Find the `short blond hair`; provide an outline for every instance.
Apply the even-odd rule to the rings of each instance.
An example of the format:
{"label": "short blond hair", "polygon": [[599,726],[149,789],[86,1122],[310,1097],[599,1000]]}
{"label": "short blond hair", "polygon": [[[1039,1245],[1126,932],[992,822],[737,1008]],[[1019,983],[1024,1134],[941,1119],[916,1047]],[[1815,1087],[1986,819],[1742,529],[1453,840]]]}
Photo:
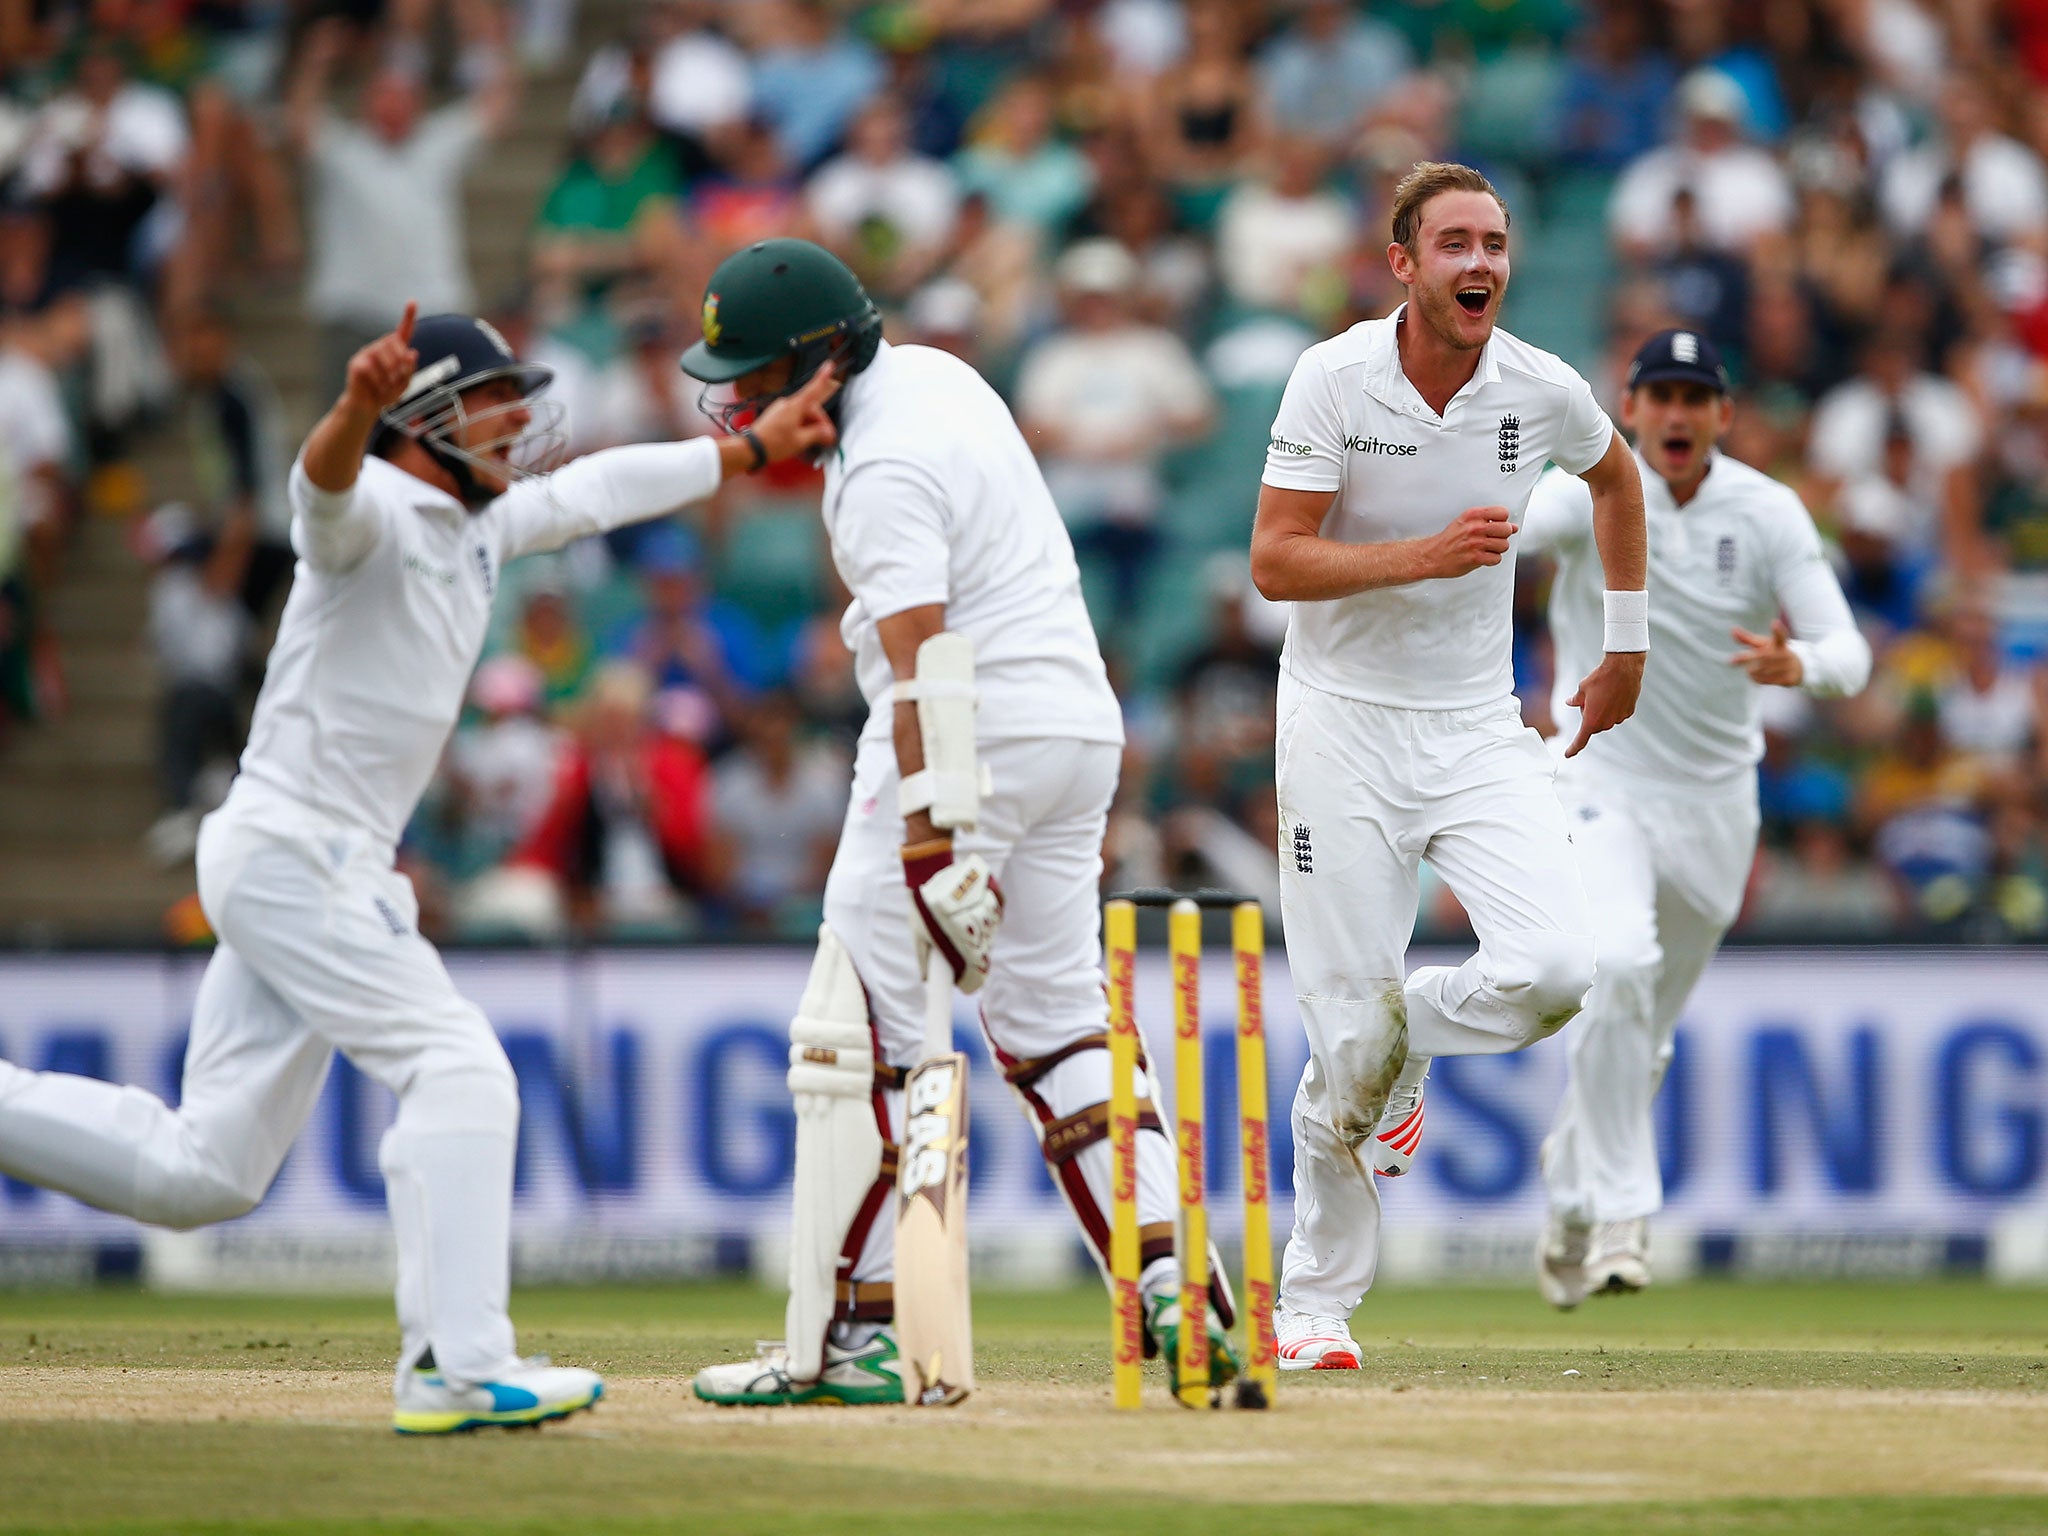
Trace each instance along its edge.
{"label": "short blond hair", "polygon": [[1416,164],[1398,182],[1392,195],[1391,226],[1393,241],[1414,252],[1426,204],[1439,194],[1456,191],[1480,192],[1491,196],[1501,208],[1505,223],[1511,216],[1504,198],[1481,172],[1467,165],[1449,162],[1423,161]]}

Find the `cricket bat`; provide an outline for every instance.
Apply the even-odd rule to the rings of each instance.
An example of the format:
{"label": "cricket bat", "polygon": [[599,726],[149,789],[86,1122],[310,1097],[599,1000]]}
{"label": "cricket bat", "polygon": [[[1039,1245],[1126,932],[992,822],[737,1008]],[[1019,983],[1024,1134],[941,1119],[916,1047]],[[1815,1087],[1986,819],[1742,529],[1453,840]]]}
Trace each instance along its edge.
{"label": "cricket bat", "polygon": [[950,1406],[964,1401],[974,1387],[967,1227],[968,1137],[967,1058],[951,1046],[954,976],[943,958],[934,950],[927,961],[924,1053],[906,1081],[905,1131],[899,1155],[895,1241],[895,1312],[906,1402],[913,1406]]}

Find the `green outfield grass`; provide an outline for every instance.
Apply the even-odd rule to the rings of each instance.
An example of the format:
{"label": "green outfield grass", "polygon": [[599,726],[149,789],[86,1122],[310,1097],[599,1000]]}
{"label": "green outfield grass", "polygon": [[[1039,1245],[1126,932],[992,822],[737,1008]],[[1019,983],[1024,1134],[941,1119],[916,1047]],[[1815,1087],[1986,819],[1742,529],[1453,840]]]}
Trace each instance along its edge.
{"label": "green outfield grass", "polygon": [[687,1397],[687,1374],[779,1331],[778,1299],[743,1285],[527,1291],[514,1301],[524,1347],[606,1370],[615,1394],[597,1413],[539,1433],[400,1442],[383,1427],[394,1330],[383,1298],[163,1297],[128,1291],[0,1294],[0,1531],[658,1531],[1125,1532],[1648,1533],[2048,1532],[2048,1294],[1964,1284],[1836,1286],[1697,1283],[1553,1315],[1530,1294],[1499,1290],[1394,1290],[1372,1296],[1357,1318],[1364,1372],[1285,1378],[1273,1414],[1190,1414],[1171,1407],[1155,1381],[1146,1413],[1118,1416],[1107,1408],[1106,1307],[1096,1290],[977,1297],[981,1393],[960,1411],[711,1411]]}

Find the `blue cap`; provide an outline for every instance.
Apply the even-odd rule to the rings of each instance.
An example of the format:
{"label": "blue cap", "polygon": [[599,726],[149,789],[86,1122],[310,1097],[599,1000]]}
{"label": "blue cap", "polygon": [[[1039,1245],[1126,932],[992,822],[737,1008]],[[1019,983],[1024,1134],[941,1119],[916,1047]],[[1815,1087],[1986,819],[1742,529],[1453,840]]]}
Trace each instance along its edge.
{"label": "blue cap", "polygon": [[1631,390],[1648,383],[1660,381],[1677,381],[1699,383],[1717,392],[1728,393],[1730,389],[1729,377],[1718,350],[1710,340],[1696,332],[1682,329],[1672,329],[1656,333],[1640,347],[1632,362],[1627,379],[1627,388]]}

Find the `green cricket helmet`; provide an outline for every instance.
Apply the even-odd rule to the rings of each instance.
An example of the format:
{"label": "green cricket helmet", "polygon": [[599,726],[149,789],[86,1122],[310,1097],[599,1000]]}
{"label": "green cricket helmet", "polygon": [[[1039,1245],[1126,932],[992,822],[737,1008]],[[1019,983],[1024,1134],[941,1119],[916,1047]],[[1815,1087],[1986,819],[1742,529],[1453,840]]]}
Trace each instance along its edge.
{"label": "green cricket helmet", "polygon": [[[681,355],[682,371],[708,384],[726,384],[787,354],[796,360],[785,394],[799,387],[829,361],[837,365],[843,378],[860,372],[875,358],[883,327],[879,312],[852,270],[822,247],[799,238],[775,238],[754,243],[720,263],[707,285],[702,314],[703,337]],[[767,401],[740,402],[758,408]]]}

